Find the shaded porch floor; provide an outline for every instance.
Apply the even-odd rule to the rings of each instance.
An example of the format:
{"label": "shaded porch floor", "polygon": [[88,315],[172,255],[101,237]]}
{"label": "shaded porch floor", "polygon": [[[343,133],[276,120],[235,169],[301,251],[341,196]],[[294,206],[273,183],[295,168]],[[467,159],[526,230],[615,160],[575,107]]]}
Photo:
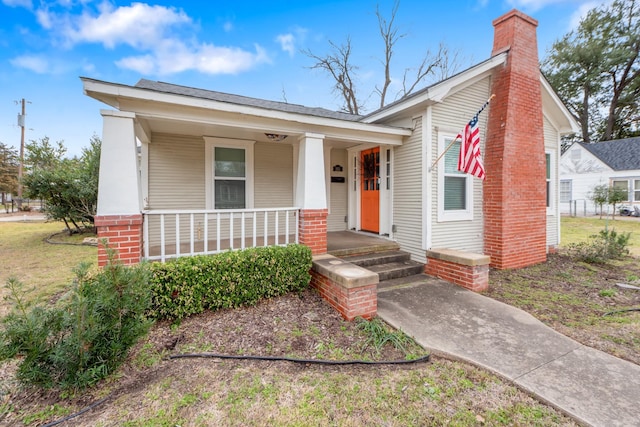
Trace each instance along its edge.
{"label": "shaded porch floor", "polygon": [[399,250],[399,246],[396,242],[371,234],[352,231],[339,231],[337,232],[327,232],[327,252],[332,255],[338,257],[350,255],[355,255],[370,252]]}
{"label": "shaded porch floor", "polygon": [[[395,242],[372,234],[352,231],[327,232],[327,252],[337,257],[361,254],[371,252],[376,252],[398,250],[400,246]],[[180,246],[180,254],[185,255],[204,254],[204,244],[202,240],[194,242],[193,253],[189,243],[182,243]],[[242,243],[241,239],[235,238],[232,246],[229,239],[221,239],[220,244],[220,251],[225,251],[231,248],[238,249],[242,247]],[[175,244],[165,244],[165,255],[167,259],[176,257],[176,248]],[[147,256],[154,257],[160,257],[162,248],[158,245],[152,245],[149,249]],[[274,236],[268,236],[266,243],[262,237],[256,242],[258,246],[272,245],[276,244]],[[282,244],[295,241],[295,235],[290,235],[287,241],[287,236],[279,236],[278,243]],[[208,245],[209,254],[217,251],[217,241],[209,240]],[[253,247],[253,240],[250,238],[245,238],[244,247]]]}

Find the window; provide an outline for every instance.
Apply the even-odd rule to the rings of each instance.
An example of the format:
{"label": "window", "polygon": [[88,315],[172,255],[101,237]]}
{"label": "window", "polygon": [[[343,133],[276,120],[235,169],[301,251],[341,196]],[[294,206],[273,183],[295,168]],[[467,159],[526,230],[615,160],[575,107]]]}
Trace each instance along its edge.
{"label": "window", "polygon": [[245,150],[243,149],[220,147],[214,147],[214,209],[244,209],[246,206],[246,169]]}
{"label": "window", "polygon": [[457,141],[451,145],[454,137],[441,135],[439,138],[439,153],[450,147],[437,165],[438,173],[438,221],[473,220],[473,179],[472,175],[466,174],[457,170],[458,161],[460,146],[460,141]]}
{"label": "window", "polygon": [[635,179],[634,182],[634,201],[639,202],[640,202],[640,179]]}
{"label": "window", "polygon": [[551,215],[555,214],[555,206],[557,202],[557,198],[556,191],[558,191],[556,177],[556,171],[555,152],[551,151],[547,151],[545,154],[546,172],[545,171],[546,198],[546,202],[547,214]]}
{"label": "window", "polygon": [[561,180],[560,183],[560,202],[570,202],[572,199],[572,181],[570,180]]}
{"label": "window", "polygon": [[627,196],[625,200],[623,201],[629,201],[629,190],[628,186],[629,182],[628,180],[614,180],[612,184],[613,187],[616,188],[621,189],[626,192]]}
{"label": "window", "polygon": [[244,209],[253,207],[253,141],[236,140],[205,137],[206,145],[207,169],[207,208],[218,209]]}
{"label": "window", "polygon": [[[385,160],[386,168],[385,167],[386,174],[386,190],[390,190],[391,178],[391,150],[387,148],[386,153],[386,162]],[[639,184],[640,186],[640,182],[639,180]]]}
{"label": "window", "polygon": [[546,153],[545,158],[546,156],[546,206],[547,208],[551,207],[551,155],[550,153]]}

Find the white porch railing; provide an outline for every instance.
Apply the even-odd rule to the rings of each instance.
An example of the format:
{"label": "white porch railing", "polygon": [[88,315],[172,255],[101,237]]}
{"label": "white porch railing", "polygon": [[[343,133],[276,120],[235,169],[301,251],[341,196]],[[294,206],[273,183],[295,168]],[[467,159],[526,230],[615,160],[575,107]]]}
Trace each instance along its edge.
{"label": "white porch railing", "polygon": [[293,207],[282,208],[223,210],[152,210],[144,211],[144,258],[148,260],[159,260],[163,262],[168,259],[203,254],[213,254],[228,250],[262,246],[281,245],[299,242],[298,227],[299,208]]}

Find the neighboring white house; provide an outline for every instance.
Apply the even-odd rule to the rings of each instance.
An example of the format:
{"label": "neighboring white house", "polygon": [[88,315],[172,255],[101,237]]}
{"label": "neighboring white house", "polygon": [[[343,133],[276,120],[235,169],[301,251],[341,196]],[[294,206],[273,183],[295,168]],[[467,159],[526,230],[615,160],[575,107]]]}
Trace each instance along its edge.
{"label": "neighboring white house", "polygon": [[[96,224],[99,235],[118,245],[120,257],[128,261],[220,251],[220,235],[239,246],[294,241],[309,245],[315,255],[327,252],[327,236],[334,231],[366,232],[395,241],[417,261],[426,262],[426,251],[435,247],[487,254],[496,268],[513,268],[543,261],[559,241],[559,149],[561,135],[577,131],[578,125],[541,74],[538,65],[535,20],[515,10],[494,21],[495,35],[491,58],[364,117],[325,110],[146,80],[132,86],[83,78],[84,92],[114,109],[102,111],[104,127]],[[456,171],[458,147],[454,146],[435,167],[431,165],[493,93],[497,96],[479,118],[487,178],[483,181]]]}
{"label": "neighboring white house", "polygon": [[640,137],[587,144],[575,143],[561,156],[560,167],[560,213],[583,215],[590,215],[598,213],[599,209],[590,199],[590,194],[596,186],[601,185],[613,186],[624,189],[628,195],[627,200],[623,203],[630,207],[634,205],[640,206]]}

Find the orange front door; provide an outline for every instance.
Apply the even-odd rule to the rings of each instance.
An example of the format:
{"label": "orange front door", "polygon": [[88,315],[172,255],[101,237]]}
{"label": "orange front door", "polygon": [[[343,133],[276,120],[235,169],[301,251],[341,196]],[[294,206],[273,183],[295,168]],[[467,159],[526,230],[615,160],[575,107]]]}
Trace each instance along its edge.
{"label": "orange front door", "polygon": [[367,231],[379,233],[379,202],[380,180],[380,148],[374,148],[368,150],[362,151],[360,159],[361,165],[361,229]]}

